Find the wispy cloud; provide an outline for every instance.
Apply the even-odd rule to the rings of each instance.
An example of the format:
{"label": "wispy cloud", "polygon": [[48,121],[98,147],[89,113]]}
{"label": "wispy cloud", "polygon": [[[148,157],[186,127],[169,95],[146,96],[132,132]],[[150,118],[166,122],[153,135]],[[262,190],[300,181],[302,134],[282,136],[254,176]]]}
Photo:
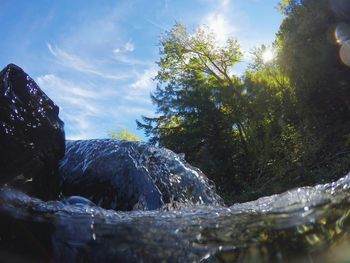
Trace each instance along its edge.
{"label": "wispy cloud", "polygon": [[60,48],[49,43],[47,43],[47,46],[50,52],[57,60],[62,66],[68,67],[77,71],[81,72],[95,75],[103,78],[115,80],[119,80],[128,78],[131,76],[128,74],[121,74],[120,72],[116,72],[115,74],[106,73],[99,70],[93,65],[97,62],[93,63],[87,60],[85,60],[77,55],[69,53],[61,49]]}
{"label": "wispy cloud", "polygon": [[104,114],[103,108],[99,102],[108,92],[102,92],[98,90],[95,90],[88,84],[81,85],[61,78],[53,74],[49,74],[37,77],[37,82],[42,89],[52,98],[54,99],[56,104],[60,105],[60,116],[68,125],[68,130],[70,130],[69,139],[78,138],[82,139],[91,138],[94,124],[91,120],[91,117],[97,117]]}
{"label": "wispy cloud", "polygon": [[129,52],[133,52],[135,49],[135,44],[130,41],[127,42],[121,47],[116,48],[112,51],[115,53]]}
{"label": "wispy cloud", "polygon": [[161,31],[166,31],[170,29],[170,26],[160,23],[150,19],[146,19],[146,22],[150,23],[152,25],[157,28],[163,30]]}
{"label": "wispy cloud", "polygon": [[92,125],[89,119],[89,116],[83,113],[82,114],[76,115],[66,115],[64,121],[74,125],[70,125],[71,131],[67,139],[74,140],[83,139],[87,139],[91,138],[91,131]]}
{"label": "wispy cloud", "polygon": [[135,82],[130,85],[130,87],[134,90],[142,91],[146,90],[149,91],[155,84],[154,80],[153,80],[157,73],[157,68],[156,66],[152,66],[144,71],[141,75],[139,75]]}
{"label": "wispy cloud", "polygon": [[114,110],[116,114],[121,115],[125,115],[139,116],[143,115],[148,116],[153,116],[156,114],[152,110],[146,107],[126,107],[121,105],[121,106],[116,107]]}
{"label": "wispy cloud", "polygon": [[154,64],[151,62],[133,58],[125,55],[121,53],[117,53],[113,58],[115,62],[117,62],[125,65],[132,66],[148,66]]}
{"label": "wispy cloud", "polygon": [[53,92],[57,94],[54,95],[58,95],[60,94],[66,96],[76,96],[86,98],[95,98],[101,96],[101,94],[95,91],[84,88],[69,82],[56,76],[53,74],[45,74],[47,75],[39,76],[37,79],[40,85],[45,85],[45,89],[49,91],[49,92]]}
{"label": "wispy cloud", "polygon": [[143,29],[145,23],[135,23],[135,28],[131,27],[126,31],[122,21],[130,15],[130,3],[126,1],[115,4],[101,17],[96,20],[92,19],[76,26],[70,33],[55,39],[47,44],[48,51],[53,56],[56,66],[45,75],[39,76],[38,81],[45,91],[52,94],[52,98],[56,100],[58,105],[62,105],[62,117],[67,124],[70,139],[89,138],[106,135],[109,130],[125,127],[135,133],[136,127],[135,120],[143,114],[151,114],[153,110],[149,94],[154,86],[151,79],[155,76],[153,52],[152,47],[157,40],[148,37],[146,42],[143,36],[136,35],[128,30],[138,31],[141,35],[147,31]]}
{"label": "wispy cloud", "polygon": [[150,105],[151,104],[150,95],[150,94],[154,89],[157,83],[153,80],[157,73],[158,68],[154,65],[152,66],[151,66],[140,74],[138,76],[135,80],[134,82],[127,86],[125,94],[125,99],[130,101],[142,103]]}
{"label": "wispy cloud", "polygon": [[101,96],[99,92],[94,91],[89,87],[83,87],[78,84],[62,79],[58,77],[53,74],[46,74],[48,75],[39,76],[37,79],[39,86],[43,88],[50,97],[55,98],[57,104],[61,105],[65,105],[74,106],[79,110],[83,111],[87,114],[93,115],[99,113],[99,110],[93,105],[95,104],[90,102]]}
{"label": "wispy cloud", "polygon": [[137,118],[142,115],[153,116],[153,110],[149,96],[151,91],[155,85],[152,80],[156,73],[155,67],[150,67],[142,72],[132,81],[124,87],[115,88],[114,83],[103,82],[103,87],[97,87],[92,83],[75,80],[69,80],[60,77],[54,74],[48,74],[40,76],[36,79],[39,86],[60,106],[60,115],[66,124],[66,129],[68,133],[67,139],[83,139],[94,138],[97,136],[105,136],[110,129],[112,122],[116,128],[126,127]]}
{"label": "wispy cloud", "polygon": [[151,63],[151,62],[133,58],[133,57],[129,54],[135,50],[135,44],[129,40],[124,44],[122,46],[118,47],[113,50],[113,58],[114,62],[116,62],[127,65],[128,66],[149,65],[154,63]]}

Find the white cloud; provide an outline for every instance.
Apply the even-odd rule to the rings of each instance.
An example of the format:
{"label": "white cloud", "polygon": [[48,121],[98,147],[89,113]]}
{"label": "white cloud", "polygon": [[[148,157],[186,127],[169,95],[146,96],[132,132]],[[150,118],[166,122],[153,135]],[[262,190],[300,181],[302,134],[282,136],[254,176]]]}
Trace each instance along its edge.
{"label": "white cloud", "polygon": [[135,49],[135,44],[130,41],[127,42],[121,47],[116,48],[112,51],[115,53],[131,52],[133,52]]}
{"label": "white cloud", "polygon": [[64,105],[75,106],[75,108],[84,112],[87,114],[94,115],[99,113],[99,111],[90,100],[94,100],[102,95],[97,92],[93,91],[90,87],[83,87],[75,83],[62,79],[58,77],[53,74],[49,74],[40,76],[36,79],[39,85],[50,97],[54,98],[58,105]]}
{"label": "white cloud", "polygon": [[99,102],[108,92],[102,92],[98,90],[93,90],[93,88],[87,84],[83,85],[62,79],[52,73],[37,77],[37,82],[42,89],[48,94],[48,96],[54,100],[56,104],[60,106],[60,115],[64,122],[69,125],[68,129],[70,132],[68,138],[71,139],[85,139],[93,136],[93,122],[91,121],[91,117],[97,117],[104,113]]}
{"label": "white cloud", "polygon": [[100,108],[98,102],[104,98],[118,95],[118,90],[111,88],[98,88],[88,83],[81,84],[73,81],[68,81],[57,76],[53,74],[48,74],[46,75],[40,76],[36,79],[39,85],[50,97],[55,99],[55,102],[59,105],[64,105],[70,108],[74,107],[76,110],[84,112],[85,115],[97,115],[103,112]]}
{"label": "white cloud", "polygon": [[124,49],[125,47],[125,51],[131,52],[134,51],[135,47],[134,44],[129,41],[129,42],[126,43]]}
{"label": "white cloud", "polygon": [[125,99],[130,101],[142,103],[148,105],[152,104],[151,103],[150,96],[151,91],[155,88],[156,84],[154,80],[152,79],[156,76],[157,72],[157,68],[156,66],[152,66],[147,69],[143,71],[143,73],[138,76],[133,83],[130,84],[126,89],[124,97]]}
{"label": "white cloud", "polygon": [[148,61],[144,61],[139,59],[137,59],[130,57],[128,53],[130,53],[134,51],[135,49],[135,45],[131,41],[127,41],[122,47],[115,48],[113,51],[114,55],[113,57],[114,61],[116,61],[123,64],[135,66],[140,65],[148,65],[153,64]]}
{"label": "white cloud", "polygon": [[116,107],[114,110],[118,115],[131,115],[135,116],[135,115],[139,116],[143,115],[148,116],[155,116],[154,111],[153,111],[146,107],[129,107],[121,105],[121,106]]}
{"label": "white cloud", "polygon": [[94,124],[90,121],[90,117],[83,114],[72,116],[74,115],[67,115],[62,117],[62,121],[63,120],[65,124],[66,138],[68,140],[84,140],[89,139],[97,137],[94,128],[93,130]]}
{"label": "white cloud", "polygon": [[154,115],[149,96],[150,92],[154,86],[152,79],[156,73],[156,69],[152,67],[145,70],[132,82],[126,85],[126,88],[122,88],[116,89],[113,83],[102,82],[101,87],[97,87],[93,84],[88,82],[80,82],[77,80],[70,80],[64,79],[54,74],[48,74],[40,76],[36,79],[38,84],[50,98],[54,100],[56,104],[60,106],[60,116],[66,124],[67,139],[83,139],[96,138],[96,136],[104,137],[111,128],[111,123],[113,123],[112,127],[129,127],[130,123],[135,124],[134,120],[138,118],[142,115],[152,116]]}
{"label": "white cloud", "polygon": [[67,115],[65,119],[76,124],[75,127],[78,130],[74,133],[77,134],[83,134],[87,135],[88,134],[87,130],[91,128],[90,121],[89,123],[88,117],[90,117],[86,114],[82,114],[78,115]]}
{"label": "white cloud", "polygon": [[46,87],[44,88],[50,92],[57,92],[57,94],[66,94],[70,96],[75,96],[89,98],[96,98],[94,97],[101,95],[95,91],[84,88],[76,85],[58,77],[53,74],[48,74],[46,75],[40,76],[37,78],[39,85],[45,86]]}
{"label": "white cloud", "polygon": [[71,54],[61,49],[56,46],[54,46],[47,42],[47,46],[50,52],[57,60],[61,65],[65,66],[80,72],[87,73],[99,76],[100,77],[108,79],[117,80],[129,78],[131,76],[128,74],[122,74],[119,72],[114,73],[116,74],[106,73],[99,70],[98,70],[94,64],[96,64],[82,58],[74,54]]}
{"label": "white cloud", "polygon": [[131,88],[135,90],[150,90],[150,88],[154,87],[155,83],[153,80],[157,73],[157,68],[154,66],[150,68],[145,70],[136,80],[135,82],[130,85]]}
{"label": "white cloud", "polygon": [[169,30],[170,27],[171,29],[171,26],[163,24],[164,23],[160,23],[151,19],[148,18],[144,20],[147,20],[145,21],[157,28],[163,31],[165,31]]}
{"label": "white cloud", "polygon": [[154,64],[148,61],[145,61],[133,58],[131,58],[121,53],[116,53],[114,57],[114,60],[118,62],[126,65],[139,66],[139,65],[143,66],[148,65],[148,66]]}

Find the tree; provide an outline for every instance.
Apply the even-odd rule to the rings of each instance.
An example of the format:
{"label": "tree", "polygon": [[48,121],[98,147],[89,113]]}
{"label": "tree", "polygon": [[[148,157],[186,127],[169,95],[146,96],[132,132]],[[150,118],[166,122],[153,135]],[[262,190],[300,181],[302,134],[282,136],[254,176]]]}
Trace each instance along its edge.
{"label": "tree", "polygon": [[248,151],[245,130],[243,105],[248,105],[245,100],[244,91],[241,80],[231,74],[232,67],[240,61],[242,54],[236,40],[229,39],[224,47],[218,45],[213,34],[207,29],[203,27],[197,30],[193,35],[189,34],[184,26],[178,23],[160,40],[160,53],[161,57],[158,63],[159,69],[156,79],[158,83],[156,91],[152,95],[152,100],[157,107],[158,117],[154,118],[142,117],[142,121],[137,121],[138,127],[144,130],[147,136],[151,137],[150,141],[169,148],[177,152],[184,152],[188,161],[198,166],[217,182],[224,180],[233,180],[235,172],[233,163],[243,154]]}
{"label": "tree", "polygon": [[[199,167],[221,187],[221,192],[228,201],[244,201],[264,195],[280,192],[291,187],[311,184],[325,180],[329,181],[343,175],[350,167],[350,128],[350,75],[346,60],[340,60],[339,51],[344,54],[349,45],[345,41],[350,38],[350,24],[348,13],[339,7],[344,1],[332,1],[332,9],[328,0],[282,0],[280,7],[285,17],[272,47],[261,46],[253,51],[253,61],[243,77],[238,78],[231,73],[234,66],[241,60],[242,53],[236,40],[229,39],[224,47],[216,43],[214,35],[203,26],[191,35],[183,25],[177,24],[161,38],[159,68],[157,78],[157,88],[151,97],[157,108],[158,117],[150,118],[143,116],[141,121],[137,121],[138,127],[143,129],[152,142],[169,148],[177,152],[184,152],[188,161]],[[337,38],[333,38],[335,29]],[[275,56],[271,56],[274,49]]]}
{"label": "tree", "polygon": [[124,128],[125,129],[120,130],[119,132],[115,132],[113,131],[109,133],[109,137],[110,137],[117,140],[135,141],[141,141],[141,139]]}
{"label": "tree", "polygon": [[[284,1],[289,3],[285,6],[288,11],[277,36],[277,41],[279,45],[278,64],[285,67],[286,74],[289,78],[295,92],[299,121],[298,128],[301,134],[302,146],[302,166],[304,170],[304,177],[311,174],[310,184],[321,178],[331,180],[342,175],[349,167],[348,162],[339,163],[341,158],[346,159],[346,153],[349,148],[350,101],[350,68],[341,61],[339,51],[341,47],[334,36],[338,25],[350,22],[349,15],[338,7],[347,1],[309,0],[302,1]],[[334,169],[335,165],[342,169]]]}
{"label": "tree", "polygon": [[160,84],[181,82],[181,80],[188,78],[189,74],[201,74],[216,87],[218,95],[221,96],[223,107],[238,105],[231,111],[232,118],[232,125],[237,126],[242,144],[246,144],[244,132],[245,128],[239,110],[240,106],[246,103],[242,94],[243,90],[238,78],[231,74],[231,69],[241,60],[242,56],[238,42],[232,38],[228,39],[224,47],[218,45],[214,33],[205,27],[200,28],[191,36],[183,25],[177,23],[165,36],[161,41],[161,58],[158,64],[160,69],[156,78]]}
{"label": "tree", "polygon": [[[253,60],[244,75],[244,84],[251,109],[246,119],[247,129],[247,139],[249,143],[251,166],[252,180],[256,186],[261,184],[264,180],[271,179],[279,173],[278,169],[285,165],[285,161],[295,160],[297,157],[291,158],[290,153],[293,152],[293,144],[290,140],[291,132],[295,132],[295,128],[298,122],[298,117],[295,113],[295,95],[284,67],[278,65],[276,56],[279,48],[277,44],[271,47],[262,46],[252,51]],[[270,60],[264,61],[265,54],[270,54]]]}
{"label": "tree", "polygon": [[278,6],[281,13],[288,15],[296,11],[296,7],[297,8],[303,4],[303,0],[281,0]]}

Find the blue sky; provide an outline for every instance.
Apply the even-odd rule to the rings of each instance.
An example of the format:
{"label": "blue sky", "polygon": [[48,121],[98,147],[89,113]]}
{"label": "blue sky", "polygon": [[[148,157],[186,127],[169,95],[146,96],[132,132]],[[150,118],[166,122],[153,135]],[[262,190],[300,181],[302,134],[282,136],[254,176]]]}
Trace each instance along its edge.
{"label": "blue sky", "polygon": [[[142,131],[136,129],[135,119],[139,119],[141,115],[154,116],[155,109],[150,100],[150,92],[156,87],[152,79],[157,71],[156,62],[159,58],[158,42],[161,35],[177,21],[186,25],[190,30],[194,30],[200,25],[205,24],[215,31],[219,42],[230,36],[237,37],[244,51],[263,44],[270,44],[274,39],[282,18],[276,8],[279,0],[123,0],[106,0],[102,1],[78,0],[32,0],[1,0],[0,7],[0,68],[14,62],[24,69],[39,85],[60,108],[60,116],[65,122],[66,138],[72,139],[105,138],[109,131],[115,131],[126,128],[146,140]],[[242,72],[243,67],[239,66],[235,72]]]}

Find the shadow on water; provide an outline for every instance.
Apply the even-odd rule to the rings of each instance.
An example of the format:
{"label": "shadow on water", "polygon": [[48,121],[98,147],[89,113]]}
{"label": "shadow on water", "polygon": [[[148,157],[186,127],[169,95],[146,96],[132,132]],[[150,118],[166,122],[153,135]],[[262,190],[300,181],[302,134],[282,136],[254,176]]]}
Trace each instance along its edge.
{"label": "shadow on water", "polygon": [[256,201],[242,204],[237,204],[230,207],[196,206],[169,211],[142,211],[120,212],[103,209],[80,197],[74,197],[61,201],[44,202],[9,188],[3,188],[0,193],[0,257],[14,262],[33,261],[78,262],[249,262],[343,262],[350,257],[349,231],[350,219],[350,176],[346,176],[335,183],[297,189],[278,195],[262,198]]}

